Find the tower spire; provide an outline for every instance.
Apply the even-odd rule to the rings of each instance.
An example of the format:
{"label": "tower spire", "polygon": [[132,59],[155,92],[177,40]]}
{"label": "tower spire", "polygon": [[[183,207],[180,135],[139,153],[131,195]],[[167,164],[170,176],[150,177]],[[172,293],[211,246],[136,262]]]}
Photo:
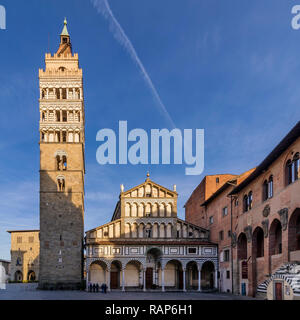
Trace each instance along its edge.
{"label": "tower spire", "polygon": [[62,31],[61,36],[69,36],[68,30],[67,27],[67,20],[65,16],[64,22],[64,26]]}
{"label": "tower spire", "polygon": [[72,47],[70,39],[70,36],[67,27],[67,20],[65,17],[64,22],[64,26],[62,31],[60,35],[60,44],[59,48],[57,52],[58,55],[64,54],[72,54]]}

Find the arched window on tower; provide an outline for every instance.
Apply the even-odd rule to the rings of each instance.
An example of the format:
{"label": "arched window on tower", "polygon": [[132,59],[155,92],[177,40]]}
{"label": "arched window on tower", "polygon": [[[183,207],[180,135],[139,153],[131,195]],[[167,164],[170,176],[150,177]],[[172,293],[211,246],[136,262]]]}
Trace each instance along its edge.
{"label": "arched window on tower", "polygon": [[62,157],[63,170],[67,170],[67,157],[65,156]]}
{"label": "arched window on tower", "polygon": [[62,120],[63,122],[67,122],[67,111],[63,110],[65,111],[62,111]]}
{"label": "arched window on tower", "polygon": [[57,184],[58,192],[64,192],[65,190],[65,178],[63,177],[59,177],[57,180]]}
{"label": "arched window on tower", "polygon": [[62,142],[67,142],[67,133],[68,132],[64,131],[62,133]]}
{"label": "arched window on tower", "polygon": [[62,90],[62,99],[67,99],[67,90],[68,89],[64,88]]}
{"label": "arched window on tower", "polygon": [[60,91],[57,87],[55,90],[56,99],[60,99]]}
{"label": "arched window on tower", "polygon": [[59,155],[57,155],[56,158],[56,168],[57,172],[59,170],[61,170],[61,159]]}

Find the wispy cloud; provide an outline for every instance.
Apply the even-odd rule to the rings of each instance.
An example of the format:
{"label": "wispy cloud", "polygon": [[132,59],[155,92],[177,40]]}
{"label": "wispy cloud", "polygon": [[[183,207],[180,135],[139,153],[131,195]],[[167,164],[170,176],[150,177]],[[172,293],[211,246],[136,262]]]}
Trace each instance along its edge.
{"label": "wispy cloud", "polygon": [[170,115],[160,97],[149,75],[139,57],[136,51],[128,37],[120,24],[114,15],[111,9],[107,0],[91,0],[92,3],[97,10],[109,23],[110,30],[115,38],[121,46],[125,49],[139,69],[142,75],[144,80],[151,92],[155,102],[161,112],[172,128],[176,127]]}

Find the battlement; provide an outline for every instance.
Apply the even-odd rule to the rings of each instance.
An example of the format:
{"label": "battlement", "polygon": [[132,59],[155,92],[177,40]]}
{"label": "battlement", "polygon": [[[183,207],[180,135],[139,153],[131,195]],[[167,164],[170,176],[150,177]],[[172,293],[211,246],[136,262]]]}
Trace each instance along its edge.
{"label": "battlement", "polygon": [[45,69],[39,69],[39,77],[53,76],[56,77],[66,77],[75,76],[82,77],[83,75],[82,69],[60,70],[62,69],[49,69],[43,70]]}
{"label": "battlement", "polygon": [[46,53],[45,55],[45,59],[55,59],[68,60],[73,59],[78,60],[78,53],[70,54],[69,53],[64,55],[64,54],[59,55],[59,54],[56,53],[52,55],[51,53]]}

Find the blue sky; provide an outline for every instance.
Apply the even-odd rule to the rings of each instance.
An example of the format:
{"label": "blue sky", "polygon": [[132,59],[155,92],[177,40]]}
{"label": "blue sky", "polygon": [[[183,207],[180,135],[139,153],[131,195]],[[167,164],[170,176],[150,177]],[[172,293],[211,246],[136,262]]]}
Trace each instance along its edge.
{"label": "blue sky", "polygon": [[44,56],[49,46],[52,53],[57,50],[64,17],[68,17],[68,26],[74,51],[79,53],[80,64],[84,72],[84,85],[86,120],[86,194],[85,230],[109,222],[118,197],[121,182],[128,188],[143,182],[149,170],[153,180],[169,188],[176,184],[179,195],[178,210],[180,218],[184,217],[183,205],[205,174],[224,173],[238,174],[258,164],[299,120],[300,87],[299,74],[300,31],[291,29],[291,9],[298,1],[291,0],[109,0],[111,10],[126,33],[150,77],[164,105],[178,128],[205,129],[205,170],[202,176],[185,176],[184,165],[100,166],[96,161],[96,151],[99,144],[96,140],[96,133],[103,128],[117,129],[119,120],[127,120],[129,129],[142,128],[148,131],[152,128],[168,128],[168,123],[161,113],[138,68],[126,51],[118,42],[110,31],[108,21],[99,14],[89,0],[0,0],[0,4],[7,8],[7,30],[0,30],[0,222],[0,258],[9,259],[10,239],[5,230],[39,228],[39,144],[38,68],[44,68]]}

